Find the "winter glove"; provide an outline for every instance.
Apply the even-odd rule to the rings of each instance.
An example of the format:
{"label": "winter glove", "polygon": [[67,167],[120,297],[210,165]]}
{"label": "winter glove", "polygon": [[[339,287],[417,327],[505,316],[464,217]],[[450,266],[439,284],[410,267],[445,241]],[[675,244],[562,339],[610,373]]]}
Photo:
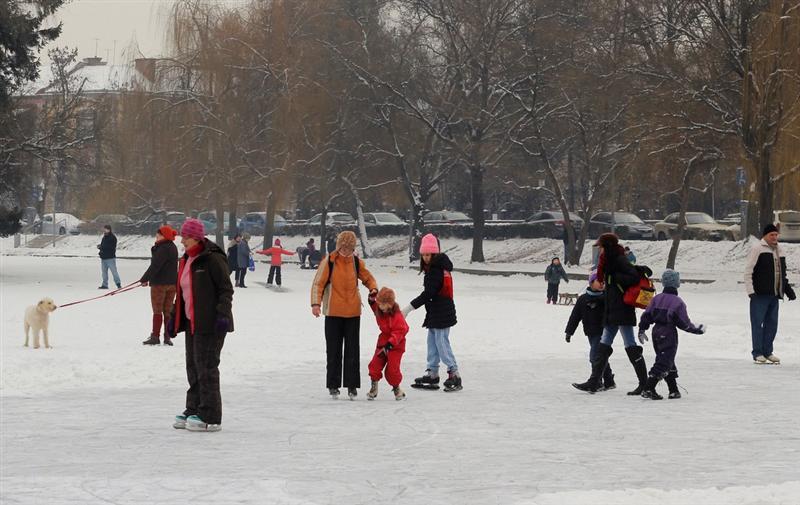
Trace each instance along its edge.
{"label": "winter glove", "polygon": [[218,333],[226,333],[229,331],[230,323],[229,319],[223,316],[219,316],[216,320],[215,328]]}
{"label": "winter glove", "polygon": [[402,309],[402,313],[405,319],[413,310],[415,310],[413,306],[409,304],[404,308]]}
{"label": "winter glove", "polygon": [[568,344],[571,340],[571,335],[569,334],[565,334],[565,339]]}
{"label": "winter glove", "polygon": [[704,334],[706,331],[706,325],[702,324],[700,324],[697,328],[698,334]]}
{"label": "winter glove", "polygon": [[649,340],[647,335],[645,331],[644,330],[640,330],[638,334],[638,339],[641,344],[644,344]]}
{"label": "winter glove", "polygon": [[388,355],[388,352],[392,350],[395,347],[390,343],[392,342],[387,342],[383,348],[382,347],[382,352],[386,355]]}
{"label": "winter glove", "polygon": [[793,301],[796,299],[796,294],[791,285],[787,285],[785,290],[788,300]]}
{"label": "winter glove", "polygon": [[370,291],[369,295],[368,296],[368,303],[370,304],[374,304],[376,301],[377,293]]}

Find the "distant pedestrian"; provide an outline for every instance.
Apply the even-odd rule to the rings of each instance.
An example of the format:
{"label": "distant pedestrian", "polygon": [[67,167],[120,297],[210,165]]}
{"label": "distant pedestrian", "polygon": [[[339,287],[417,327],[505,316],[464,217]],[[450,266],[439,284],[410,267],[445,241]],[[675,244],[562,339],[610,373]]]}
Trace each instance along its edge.
{"label": "distant pedestrian", "polygon": [[271,256],[271,264],[267,280],[266,287],[272,286],[274,279],[278,287],[280,287],[282,283],[281,275],[282,255],[292,255],[296,253],[282,248],[280,239],[275,239],[273,247],[255,252],[258,254],[262,254]]}
{"label": "distant pedestrian", "polygon": [[242,288],[246,288],[245,282],[245,278],[249,265],[252,254],[250,249],[249,242],[250,236],[248,233],[244,233],[239,241],[237,249],[237,267],[239,274],[238,274],[236,286]]}
{"label": "distant pedestrian", "polygon": [[757,364],[780,363],[780,359],[773,353],[773,344],[778,328],[779,302],[785,294],[789,300],[795,300],[796,296],[788,280],[785,254],[779,243],[779,233],[776,225],[770,224],[764,228],[761,241],[752,246],[747,258],[744,276],[745,285],[750,301],[750,315],[753,359]]}
{"label": "distant pedestrian", "polygon": [[544,278],[548,285],[547,292],[547,304],[557,304],[560,280],[561,282],[562,278],[565,282],[569,283],[568,277],[558,257],[554,257],[551,261],[551,264],[545,269]]}
{"label": "distant pedestrian", "polygon": [[301,268],[305,268],[306,264],[306,260],[308,260],[308,267],[313,269],[313,259],[316,254],[316,247],[314,238],[310,238],[306,244],[304,248],[300,248],[299,252],[299,256]]}
{"label": "distant pedestrian", "polygon": [[235,275],[235,284],[238,285],[239,278],[238,255],[238,246],[241,239],[242,235],[238,233],[228,242],[226,250],[229,272]]}
{"label": "distant pedestrian", "polygon": [[142,343],[146,345],[160,345],[160,331],[162,323],[164,324],[164,345],[172,346],[169,330],[166,326],[175,300],[178,262],[178,251],[174,242],[177,232],[168,225],[164,225],[159,228],[155,236],[156,240],[155,244],[151,249],[151,262],[149,267],[139,280],[143,286],[150,286],[151,304],[153,313],[151,335]]}
{"label": "distant pedestrian", "polygon": [[636,256],[630,248],[631,247],[625,246],[624,249],[626,257],[631,264],[635,265],[637,260]]}
{"label": "distant pedestrian", "polygon": [[103,227],[104,233],[100,244],[97,246],[99,250],[99,256],[101,259],[101,267],[102,283],[99,289],[108,289],[108,270],[110,269],[117,288],[121,288],[121,282],[116,265],[116,257],[117,237],[113,234],[111,226],[107,224]]}

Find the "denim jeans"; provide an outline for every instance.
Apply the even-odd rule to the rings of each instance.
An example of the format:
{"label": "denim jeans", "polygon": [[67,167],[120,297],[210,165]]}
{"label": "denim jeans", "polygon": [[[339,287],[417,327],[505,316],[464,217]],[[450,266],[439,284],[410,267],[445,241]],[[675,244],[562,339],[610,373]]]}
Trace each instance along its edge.
{"label": "denim jeans", "polygon": [[754,358],[760,355],[765,357],[773,354],[773,344],[777,332],[779,309],[779,298],[769,295],[754,295],[750,300],[750,313],[752,344],[752,356]]}
{"label": "denim jeans", "polygon": [[449,337],[450,327],[441,329],[435,328],[428,328],[427,347],[428,351],[427,358],[427,367],[433,374],[438,375],[440,359],[447,367],[448,372],[454,372],[458,370],[457,363],[450,344]]}
{"label": "denim jeans", "polygon": [[117,286],[120,286],[121,282],[117,269],[116,264],[116,258],[112,258],[108,259],[101,259],[102,286],[107,287],[108,285],[108,270],[111,270],[114,281]]}
{"label": "denim jeans", "polygon": [[601,339],[601,343],[611,346],[617,333],[621,332],[623,339],[625,348],[636,346],[637,344],[634,335],[634,326],[605,326]]}

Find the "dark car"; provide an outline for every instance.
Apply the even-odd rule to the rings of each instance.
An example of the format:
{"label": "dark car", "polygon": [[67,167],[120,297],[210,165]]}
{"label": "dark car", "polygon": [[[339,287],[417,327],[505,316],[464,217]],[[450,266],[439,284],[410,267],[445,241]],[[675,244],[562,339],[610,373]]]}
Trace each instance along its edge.
{"label": "dark car", "polygon": [[589,237],[596,238],[602,234],[612,232],[616,234],[623,239],[635,239],[650,240],[654,239],[654,230],[652,226],[647,224],[634,214],[622,211],[620,212],[599,212],[592,216],[589,223]]}
{"label": "dark car", "polygon": [[[239,222],[239,231],[242,233],[247,233],[251,235],[260,235],[264,232],[266,221],[266,212],[248,212]],[[275,214],[273,224],[276,232],[282,229],[286,225],[286,221],[284,217],[278,214]]]}
{"label": "dark car", "polygon": [[434,211],[426,213],[423,217],[423,222],[426,224],[454,224],[458,223],[471,224],[473,219],[461,212],[451,211]]}
{"label": "dark car", "polygon": [[408,224],[395,214],[390,212],[372,212],[368,213],[364,213],[364,220],[367,225],[377,225],[400,226],[404,226]]}
{"label": "dark car", "polygon": [[127,233],[131,231],[134,223],[128,216],[120,214],[101,214],[90,221],[84,222],[78,225],[78,231],[82,234],[97,234],[102,233],[102,230],[105,225],[111,225],[112,229],[115,233]]}
{"label": "dark car", "polygon": [[[553,238],[562,238],[564,231],[564,216],[562,212],[558,210],[548,210],[537,212],[528,218],[525,223],[538,226],[542,229],[543,236]],[[576,214],[571,212],[569,218],[576,235],[583,226],[584,222],[582,218]]]}

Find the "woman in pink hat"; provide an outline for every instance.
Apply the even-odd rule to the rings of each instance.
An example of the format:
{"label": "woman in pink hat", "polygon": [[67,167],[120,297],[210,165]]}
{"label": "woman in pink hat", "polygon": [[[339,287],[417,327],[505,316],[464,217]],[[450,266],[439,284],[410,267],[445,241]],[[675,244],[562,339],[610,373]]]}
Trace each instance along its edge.
{"label": "woman in pink hat", "polygon": [[427,389],[439,389],[439,362],[443,362],[447,367],[448,377],[444,382],[445,392],[462,390],[462,383],[457,364],[449,339],[450,328],[457,323],[455,305],[453,300],[452,263],[448,256],[440,251],[440,245],[436,236],[427,233],[422,239],[420,249],[421,260],[420,271],[424,273],[423,292],[402,311],[406,317],[410,312],[424,305],[426,310],[426,315],[423,326],[428,328],[427,349],[427,369],[423,376],[416,379],[412,387]]}

